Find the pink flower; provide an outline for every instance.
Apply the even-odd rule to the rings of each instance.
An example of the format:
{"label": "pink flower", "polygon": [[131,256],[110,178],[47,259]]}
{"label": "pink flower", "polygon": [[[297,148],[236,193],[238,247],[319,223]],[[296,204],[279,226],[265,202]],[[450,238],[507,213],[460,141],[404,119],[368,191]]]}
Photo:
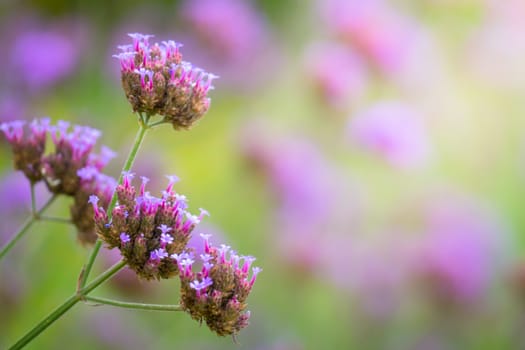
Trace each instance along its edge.
{"label": "pink flower", "polygon": [[344,107],[345,101],[356,99],[362,95],[366,86],[367,78],[367,74],[360,58],[349,48],[343,45],[332,43],[318,43],[310,47],[306,56],[308,74],[314,82],[329,104],[335,107]]}
{"label": "pink flower", "polygon": [[422,118],[408,106],[401,103],[389,101],[378,103],[359,113],[350,120],[348,126],[348,135],[352,143],[357,147],[375,154],[383,158],[393,166],[403,168],[410,168],[424,165],[428,160],[430,153],[430,147],[426,130]]}
{"label": "pink flower", "polygon": [[369,0],[365,1],[357,0],[322,0],[321,8],[328,26],[335,33],[352,44],[359,50],[375,65],[385,72],[392,73],[404,68],[411,49],[417,28],[406,18],[387,6],[385,2],[378,0]]}
{"label": "pink flower", "polygon": [[79,54],[74,42],[72,38],[64,33],[53,30],[33,30],[19,34],[9,54],[9,58],[13,67],[18,73],[18,77],[30,87],[34,89],[42,89],[47,87],[64,78],[73,71],[77,62]]}
{"label": "pink flower", "polygon": [[474,301],[485,294],[498,269],[502,265],[503,249],[506,234],[503,226],[494,212],[471,199],[455,195],[440,195],[429,200],[429,204],[425,208],[427,219],[427,234],[423,242],[421,261],[418,265],[426,280],[430,285],[430,289],[442,297],[461,302]]}
{"label": "pink flower", "polygon": [[182,9],[185,18],[193,28],[198,35],[212,47],[218,50],[226,59],[235,61],[244,60],[249,57],[253,57],[264,37],[264,28],[262,19],[259,13],[251,6],[249,1],[233,0],[190,0],[184,2]]}

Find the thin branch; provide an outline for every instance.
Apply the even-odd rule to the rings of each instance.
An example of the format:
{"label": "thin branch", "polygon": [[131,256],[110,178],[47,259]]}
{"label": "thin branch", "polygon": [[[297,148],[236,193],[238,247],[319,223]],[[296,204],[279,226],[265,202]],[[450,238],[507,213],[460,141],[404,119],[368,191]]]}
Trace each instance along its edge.
{"label": "thin branch", "polygon": [[109,305],[122,308],[135,309],[145,310],[150,311],[182,311],[181,305],[172,305],[154,304],[127,302],[91,296],[86,296],[83,298],[87,301],[97,303],[93,306],[104,305]]}
{"label": "thin branch", "polygon": [[40,210],[33,212],[31,216],[21,227],[15,234],[0,250],[0,260],[10,251],[17,242],[19,240],[23,237],[28,230],[36,221],[40,219],[40,215],[50,206],[57,197],[57,195],[53,195],[43,206]]}

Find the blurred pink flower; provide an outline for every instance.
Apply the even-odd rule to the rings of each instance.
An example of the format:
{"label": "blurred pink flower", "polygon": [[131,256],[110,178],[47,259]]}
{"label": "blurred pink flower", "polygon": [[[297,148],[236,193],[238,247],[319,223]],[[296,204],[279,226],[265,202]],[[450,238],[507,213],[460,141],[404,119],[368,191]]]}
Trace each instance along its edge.
{"label": "blurred pink flower", "polygon": [[276,228],[276,240],[279,254],[294,267],[310,271],[324,258],[322,252],[323,246],[344,228],[357,225],[361,204],[361,194],[355,181],[348,175],[343,177],[336,167],[328,160],[317,145],[306,137],[290,135],[276,136],[268,127],[255,122],[244,129],[242,149],[245,157],[265,175],[278,203],[275,210]]}
{"label": "blurred pink flower", "polygon": [[279,204],[275,213],[278,227],[276,239],[281,256],[286,260],[303,269],[309,269],[318,262],[321,257],[318,253],[318,246],[322,240],[320,228],[330,215],[334,204],[331,197],[337,189],[334,182],[330,180],[329,168],[319,151],[314,145],[305,140],[295,140],[277,142],[258,146],[267,147],[263,151],[264,155],[260,160]]}
{"label": "blurred pink flower", "polygon": [[183,2],[182,12],[184,17],[189,23],[198,35],[210,46],[226,59],[236,61],[251,58],[263,39],[265,32],[264,23],[260,15],[253,6],[250,1],[234,0],[191,0]]}
{"label": "blurred pink flower", "polygon": [[[182,30],[187,34],[178,39],[185,44],[184,49],[192,57],[201,57],[204,61],[195,62],[208,68],[218,74],[221,78],[217,85],[236,88],[243,92],[248,88],[257,87],[272,75],[263,74],[270,65],[275,74],[278,65],[277,46],[271,37],[267,23],[262,13],[257,9],[252,1],[240,0],[187,0],[182,2],[181,9],[182,21],[186,22]],[[212,58],[206,61],[206,56]]]}
{"label": "blurred pink flower", "polygon": [[13,94],[8,93],[0,95],[0,123],[12,120],[19,119],[26,119],[27,109],[26,105],[21,98]]}
{"label": "blurred pink flower", "polygon": [[347,227],[347,234],[339,237],[333,237],[325,243],[322,250],[323,254],[323,259],[320,266],[322,275],[326,278],[335,286],[348,293],[357,301],[361,312],[372,320],[387,320],[397,312],[407,295],[408,283],[414,271],[414,263],[417,250],[411,236],[397,228],[391,228],[387,231],[365,235]]}
{"label": "blurred pink flower", "polygon": [[24,82],[26,86],[33,90],[39,90],[48,87],[69,75],[73,70],[77,63],[79,54],[77,44],[71,36],[58,30],[50,29],[33,29],[18,34],[9,54],[9,59],[13,69],[17,73],[17,77]]}
{"label": "blurred pink flower", "polygon": [[486,293],[497,272],[504,262],[505,246],[508,237],[501,221],[494,212],[473,199],[449,194],[431,198],[425,208],[427,233],[423,241],[420,261],[418,268],[423,275],[433,293],[448,300],[463,303],[476,301]]}
{"label": "blurred pink flower", "polygon": [[321,2],[321,9],[328,27],[340,37],[346,40],[357,48],[375,65],[385,72],[393,73],[403,68],[409,55],[417,30],[411,21],[387,5],[386,1],[378,0],[363,1],[359,0],[330,0]]}
{"label": "blurred pink flower", "polygon": [[358,147],[376,154],[382,157],[393,166],[403,168],[410,168],[424,165],[428,162],[430,154],[430,145],[422,117],[408,106],[398,102],[390,101],[384,101],[375,104],[352,117],[348,125],[348,135],[352,143]]}
{"label": "blurred pink flower", "polygon": [[348,100],[354,100],[362,95],[366,86],[367,80],[367,73],[362,61],[351,49],[346,46],[340,44],[339,43],[318,43],[310,46],[306,55],[307,74],[314,82],[322,94],[329,104],[335,107],[344,107]]}

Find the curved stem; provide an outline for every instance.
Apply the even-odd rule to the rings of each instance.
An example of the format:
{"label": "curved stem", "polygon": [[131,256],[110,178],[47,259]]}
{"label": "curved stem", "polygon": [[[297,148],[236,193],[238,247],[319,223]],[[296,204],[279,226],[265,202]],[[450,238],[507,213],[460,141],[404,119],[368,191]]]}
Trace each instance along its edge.
{"label": "curved stem", "polygon": [[181,305],[172,305],[152,304],[142,303],[126,302],[115,300],[97,297],[90,296],[86,296],[84,299],[88,301],[95,302],[95,303],[109,305],[123,308],[134,309],[146,310],[151,311],[182,311]]}
{"label": "curved stem", "polygon": [[33,212],[31,217],[25,222],[17,232],[0,250],[0,260],[10,251],[17,242],[17,241],[21,239],[27,231],[33,224],[35,222],[40,219],[40,215],[50,206],[57,197],[57,195],[53,195],[43,206],[40,210]]}
{"label": "curved stem", "polygon": [[[131,168],[142,143],[147,130],[149,127],[146,122],[140,122],[139,128],[134,143],[122,170],[118,180],[118,184],[121,184],[123,179],[123,172],[129,171]],[[80,289],[85,286],[93,265],[102,245],[102,241],[98,238],[89,257],[87,262],[81,272],[78,285]],[[115,190],[114,192],[107,210],[108,217],[108,221],[111,220],[113,208],[115,207],[117,200],[117,193]],[[141,121],[143,119],[141,114]]]}
{"label": "curved stem", "polygon": [[40,322],[13,345],[10,350],[21,349],[35,338],[76,304],[85,298],[89,293],[111,277],[124,267],[126,262],[120,261],[100,275],[89,284],[82,288],[75,294],[71,296],[62,304],[55,309]]}

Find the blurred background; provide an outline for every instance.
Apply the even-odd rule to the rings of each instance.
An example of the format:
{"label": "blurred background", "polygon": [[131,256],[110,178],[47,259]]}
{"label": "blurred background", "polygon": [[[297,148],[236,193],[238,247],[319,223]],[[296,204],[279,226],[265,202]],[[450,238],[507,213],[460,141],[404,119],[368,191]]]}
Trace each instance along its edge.
{"label": "blurred background", "polygon": [[[177,174],[182,180],[175,189],[189,198],[190,209],[205,208],[212,214],[196,229],[259,259],[256,264],[264,269],[250,295],[251,325],[239,334],[237,345],[229,338],[219,338],[183,313],[155,313],[78,305],[28,346],[32,349],[140,349],[149,348],[293,350],[312,349],[525,349],[525,216],[522,211],[525,191],[525,3],[521,0],[258,0],[117,1],[7,0],[0,1],[0,121],[48,116],[102,129],[102,142],[118,153],[107,171],[117,177],[138,127],[121,87],[116,45],[130,43],[127,32],[155,33],[154,41],[173,39],[184,44],[183,58],[220,76],[211,95],[213,104],[205,118],[189,132],[174,132],[169,125],[150,131],[133,170],[151,178],[152,193],[166,186],[165,174]],[[0,264],[0,348],[7,347],[73,292],[80,269],[90,250],[77,242],[74,227],[41,221]],[[11,151],[5,140],[0,140],[0,242],[5,242],[30,212],[29,187],[21,173],[11,171]],[[133,301],[173,304],[178,302],[178,281],[138,282],[130,271],[124,271],[93,294]],[[95,268],[100,271],[119,258],[116,251],[103,251]],[[63,199],[53,205],[50,214],[67,216],[70,201]],[[37,197],[41,204],[50,195],[41,187]]]}

